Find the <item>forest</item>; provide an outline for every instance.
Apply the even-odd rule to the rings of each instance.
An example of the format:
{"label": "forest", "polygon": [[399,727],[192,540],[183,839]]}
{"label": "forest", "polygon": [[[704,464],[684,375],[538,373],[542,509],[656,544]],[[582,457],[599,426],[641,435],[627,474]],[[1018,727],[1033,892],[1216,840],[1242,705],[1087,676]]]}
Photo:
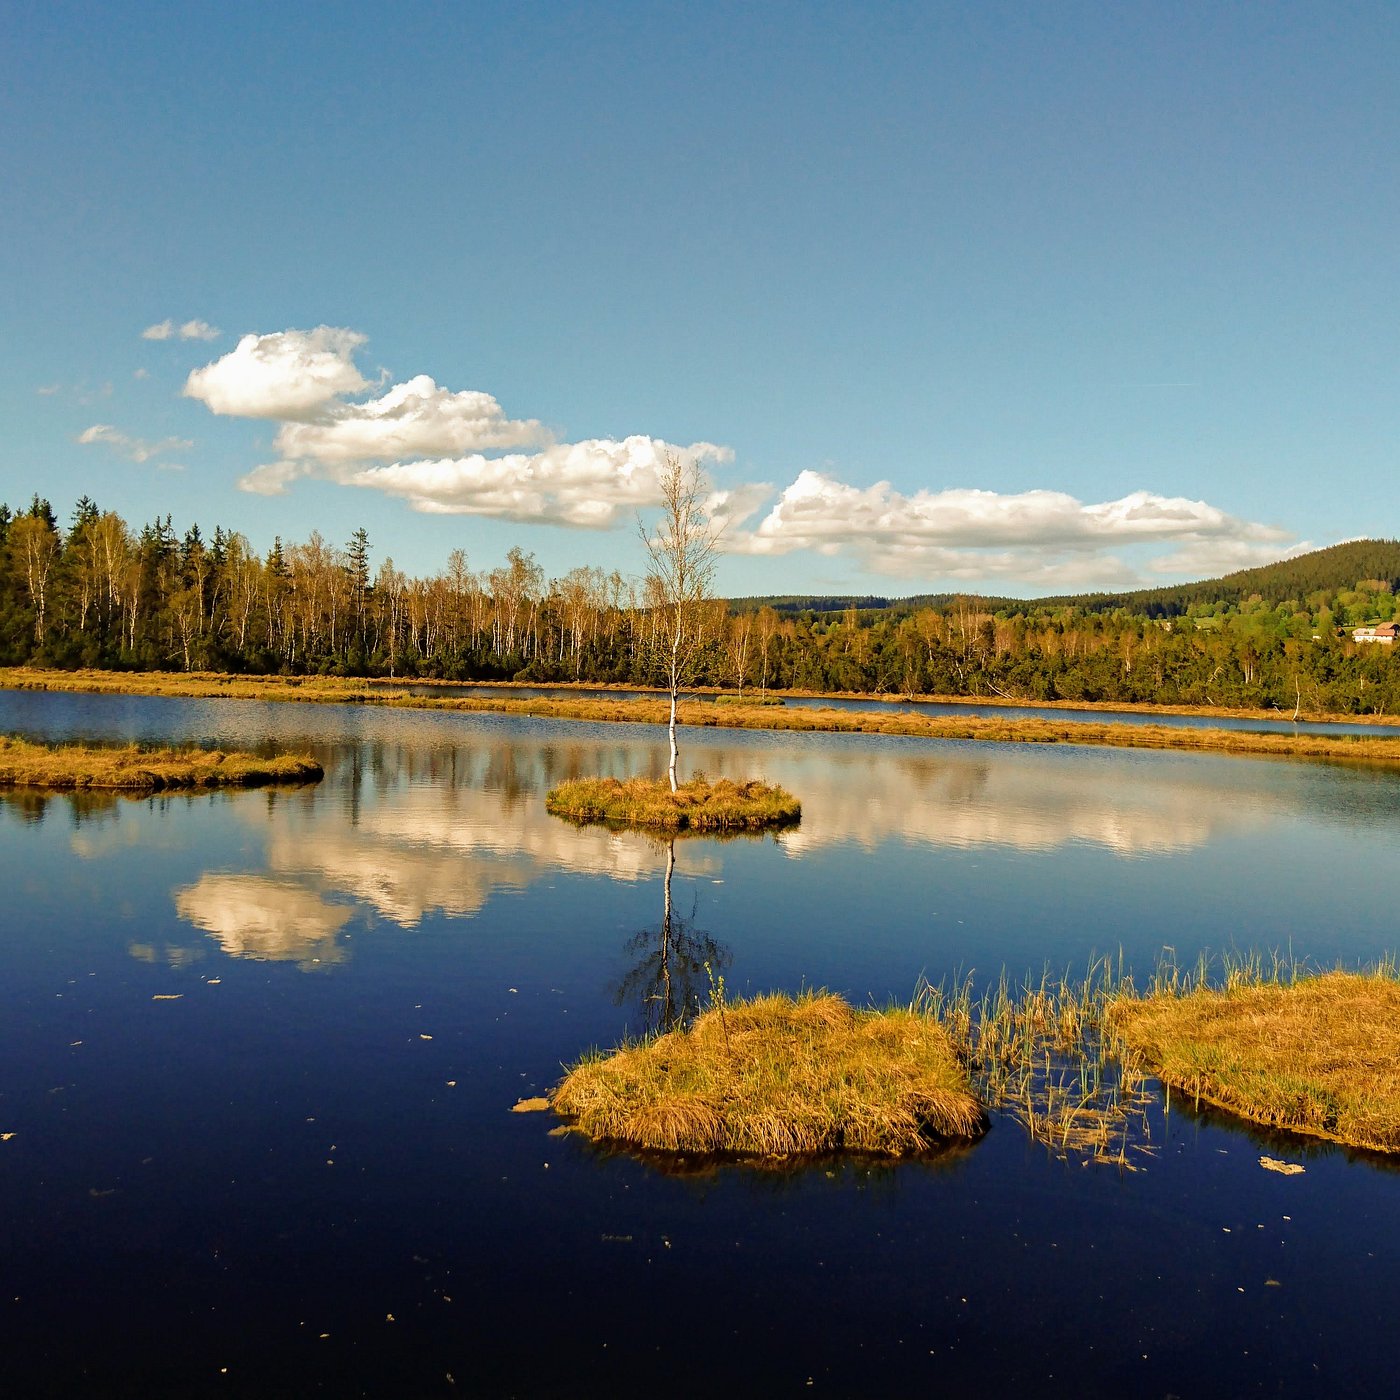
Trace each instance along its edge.
{"label": "forest", "polygon": [[[278,540],[262,555],[237,531],[175,530],[169,516],[136,529],[84,496],[64,524],[38,495],[21,510],[0,506],[0,664],[50,667],[645,684],[658,680],[658,602],[653,581],[586,564],[554,579],[517,546],[496,566],[474,571],[460,549],[431,577],[409,577],[388,559],[371,569],[371,541],[362,528],[340,547],[313,531],[302,543]],[[1308,714],[1400,713],[1400,648],[1355,643],[1352,627],[1396,618],[1400,545],[1364,540],[1220,580],[1137,594],[1024,601],[961,596],[906,600],[858,599],[843,607],[803,606],[801,600],[710,600],[693,618],[702,639],[690,685],[765,692],[772,689],[1265,708]]]}

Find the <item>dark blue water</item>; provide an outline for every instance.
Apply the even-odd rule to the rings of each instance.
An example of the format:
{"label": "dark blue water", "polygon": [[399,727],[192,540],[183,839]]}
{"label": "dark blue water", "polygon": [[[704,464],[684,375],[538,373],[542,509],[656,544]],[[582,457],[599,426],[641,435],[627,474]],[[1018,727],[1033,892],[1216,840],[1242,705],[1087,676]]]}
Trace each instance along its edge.
{"label": "dark blue water", "polygon": [[[1054,1159],[1003,1120],[977,1145],[938,1161],[878,1168],[834,1161],[783,1174],[738,1167],[682,1176],[551,1133],[551,1117],[509,1113],[517,1098],[546,1090],[583,1050],[645,1027],[666,850],[645,836],[576,830],[543,813],[543,791],[570,773],[661,771],[665,755],[653,729],[307,705],[0,693],[0,732],[204,742],[314,751],[328,771],[319,787],[187,798],[0,800],[0,1133],[0,1297],[6,1390],[17,1395],[330,1395],[897,1394],[915,1387],[963,1394],[1390,1395],[1391,1323],[1400,1302],[1400,1177],[1371,1157],[1255,1134],[1222,1119],[1153,1111],[1156,1152],[1134,1173]],[[673,895],[693,935],[723,963],[730,991],[826,985],[859,1001],[909,998],[920,975],[1077,968],[1109,950],[1145,972],[1166,944],[1185,962],[1203,948],[1279,948],[1316,961],[1372,959],[1397,948],[1390,869],[1400,828],[1400,782],[1374,769],[1221,757],[831,736],[710,733],[683,737],[682,767],[780,780],[804,799],[802,827],[773,840],[679,842]],[[1263,1151],[1307,1165],[1293,1178],[1260,1169]]]}
{"label": "dark blue water", "polygon": [[[1031,718],[1071,722],[1150,724],[1177,727],[1231,729],[1268,733],[1273,732],[1396,736],[1396,726],[1362,722],[1295,721],[1283,715],[1276,719],[1218,717],[1205,714],[1167,714],[1134,709],[1097,709],[901,699],[788,696],[783,703],[792,708],[827,708],[841,711],[920,714],[932,717],[968,716],[1001,719]],[[513,685],[461,685],[423,683],[404,686],[409,695],[450,698],[471,695],[511,698],[606,698],[610,699],[657,698],[655,691]],[[714,699],[709,695],[694,695],[696,700]]]}

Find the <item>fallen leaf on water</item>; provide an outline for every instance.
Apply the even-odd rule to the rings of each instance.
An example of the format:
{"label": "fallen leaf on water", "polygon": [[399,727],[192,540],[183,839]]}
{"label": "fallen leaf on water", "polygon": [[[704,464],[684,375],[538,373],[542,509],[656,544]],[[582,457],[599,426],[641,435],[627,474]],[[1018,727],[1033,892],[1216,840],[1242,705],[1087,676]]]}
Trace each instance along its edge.
{"label": "fallen leaf on water", "polygon": [[1300,1163],[1293,1163],[1273,1158],[1267,1155],[1259,1157],[1259,1163],[1264,1169],[1287,1175],[1302,1174],[1306,1168]]}
{"label": "fallen leaf on water", "polygon": [[542,1097],[537,1096],[520,1099],[512,1108],[512,1112],[520,1113],[546,1111],[550,1108],[549,1099]]}
{"label": "fallen leaf on water", "polygon": [[17,1134],[13,1131],[0,1133],[0,1142],[6,1142],[14,1138]]}
{"label": "fallen leaf on water", "polygon": [[419,1038],[421,1040],[427,1041],[433,1039],[432,1035],[428,1034],[424,1034],[420,1033]]}
{"label": "fallen leaf on water", "polygon": [[151,999],[155,1001],[168,1001],[181,999],[184,994],[155,994]]}

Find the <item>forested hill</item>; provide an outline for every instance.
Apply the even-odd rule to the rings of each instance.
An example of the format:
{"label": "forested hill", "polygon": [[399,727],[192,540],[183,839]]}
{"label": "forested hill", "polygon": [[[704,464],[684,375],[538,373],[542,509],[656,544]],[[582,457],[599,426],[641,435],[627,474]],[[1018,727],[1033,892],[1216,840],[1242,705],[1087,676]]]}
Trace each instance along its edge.
{"label": "forested hill", "polygon": [[1110,612],[1120,609],[1155,617],[1180,616],[1195,604],[1221,604],[1232,608],[1256,596],[1273,607],[1290,600],[1302,602],[1311,594],[1349,589],[1362,579],[1388,583],[1394,591],[1400,588],[1400,541],[1367,539],[1331,546],[1270,565],[1236,572],[1217,579],[1128,592],[1068,596],[1038,600],[1039,607],[1069,606],[1092,612]]}
{"label": "forested hill", "polygon": [[[1302,602],[1312,594],[1352,589],[1362,579],[1388,583],[1393,591],[1400,592],[1400,540],[1365,539],[1335,545],[1286,560],[1208,580],[1125,592],[1064,595],[1028,600],[965,594],[990,611],[1029,613],[1067,608],[1096,613],[1123,611],[1155,618],[1183,616],[1194,606],[1219,604],[1231,609],[1256,596],[1273,607],[1288,601]],[[782,613],[837,613],[853,607],[859,610],[913,610],[926,607],[944,608],[959,595],[938,594],[896,599],[868,596],[780,596],[731,600],[736,610],[755,610],[766,605]]]}

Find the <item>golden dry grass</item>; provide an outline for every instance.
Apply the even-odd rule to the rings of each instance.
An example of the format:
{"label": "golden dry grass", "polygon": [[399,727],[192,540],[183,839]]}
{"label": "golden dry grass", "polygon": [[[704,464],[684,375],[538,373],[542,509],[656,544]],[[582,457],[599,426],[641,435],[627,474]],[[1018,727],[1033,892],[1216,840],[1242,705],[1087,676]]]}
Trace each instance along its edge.
{"label": "golden dry grass", "polygon": [[[1133,723],[869,712],[762,705],[746,700],[742,703],[683,702],[677,714],[682,724],[692,727],[883,734],[946,740],[980,740],[1007,743],[1062,744],[1216,752],[1263,757],[1314,758],[1400,765],[1400,737],[1278,733]],[[197,698],[247,698],[318,703],[353,703],[400,708],[507,714],[585,722],[668,723],[667,700],[572,696],[564,687],[558,697],[521,698],[474,695],[465,684],[461,696],[419,697],[404,693],[400,682],[326,677],[254,677],[201,673],[56,672],[29,668],[0,668],[0,688],[170,695]],[[1139,707],[1158,713],[1215,713],[1167,707]]]}
{"label": "golden dry grass", "polygon": [[[680,723],[695,728],[788,730],[842,734],[890,734],[922,739],[977,739],[1004,744],[1086,744],[1094,747],[1185,750],[1283,758],[1316,758],[1400,765],[1400,737],[1336,734],[1252,733],[1248,730],[1084,720],[1002,719],[972,715],[913,714],[771,706],[745,700],[742,704],[684,701],[677,710]],[[405,694],[402,682],[327,676],[235,676],[206,673],[79,671],[45,671],[30,667],[0,668],[0,689],[81,691],[116,694],[297,701],[305,703],[382,705],[394,708],[528,716],[603,724],[666,724],[669,706],[663,697],[634,699],[569,695],[522,698],[474,695],[466,684],[461,695],[421,696]],[[1216,713],[1143,705],[1141,710],[1162,713]],[[1248,716],[1257,712],[1220,711]]]}
{"label": "golden dry grass", "polygon": [[912,1010],[856,1011],[835,995],[807,992],[796,998],[775,994],[711,1007],[688,1028],[587,1058],[570,1071],[553,1095],[553,1107],[591,1138],[654,1151],[780,1157],[840,1150],[895,1156],[928,1151],[947,1139],[969,1139],[983,1132],[986,1120],[943,1030],[933,1018]]}
{"label": "golden dry grass", "polygon": [[318,780],[324,775],[321,766],[310,758],[291,756],[264,758],[245,753],[198,749],[144,749],[132,744],[124,747],[95,747],[78,744],[49,745],[32,743],[18,738],[0,736],[0,786],[69,790],[99,789],[152,791],[223,786],[250,786],[278,782],[304,782]]}
{"label": "golden dry grass", "polygon": [[1400,983],[1392,967],[1363,973],[1335,971],[1284,982],[1236,974],[1219,990],[1190,982],[1162,986],[1141,997],[1123,991],[1109,1000],[1105,1017],[1110,1034],[1173,1089],[1263,1125],[1384,1152],[1400,1152]]}
{"label": "golden dry grass", "polygon": [[668,781],[648,779],[583,778],[563,782],[546,794],[546,809],[553,814],[582,824],[599,822],[619,826],[644,826],[671,830],[720,831],[756,830],[791,825],[800,820],[801,804],[784,789],[755,780],[738,783],[722,778],[712,782],[698,776],[671,793]]}

